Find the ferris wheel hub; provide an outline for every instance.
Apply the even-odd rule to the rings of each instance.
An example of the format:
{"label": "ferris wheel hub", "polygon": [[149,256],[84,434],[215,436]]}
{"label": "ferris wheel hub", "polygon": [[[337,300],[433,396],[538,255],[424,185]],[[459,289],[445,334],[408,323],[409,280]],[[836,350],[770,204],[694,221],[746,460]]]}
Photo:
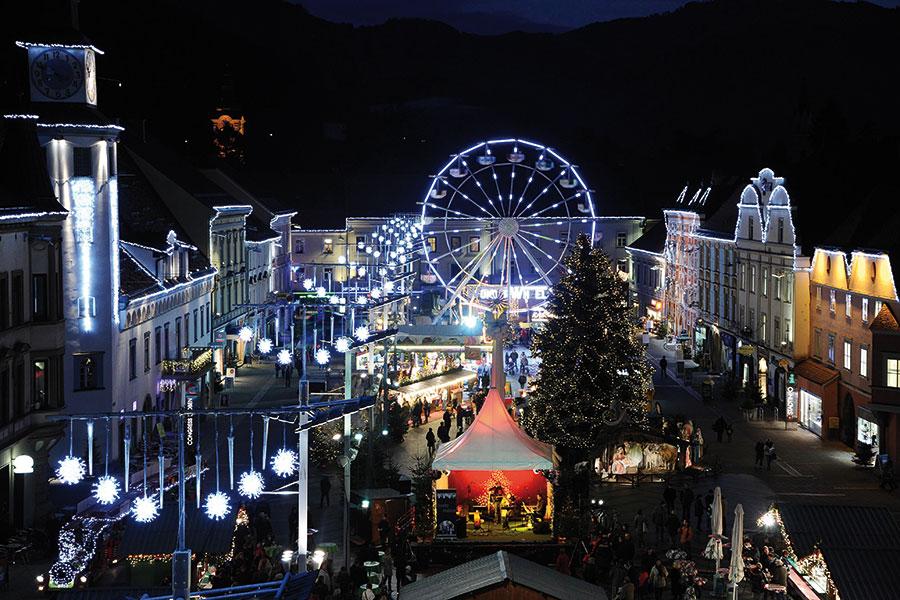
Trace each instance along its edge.
{"label": "ferris wheel hub", "polygon": [[519,223],[517,219],[512,217],[507,217],[500,220],[498,226],[499,234],[504,237],[513,237],[519,232]]}

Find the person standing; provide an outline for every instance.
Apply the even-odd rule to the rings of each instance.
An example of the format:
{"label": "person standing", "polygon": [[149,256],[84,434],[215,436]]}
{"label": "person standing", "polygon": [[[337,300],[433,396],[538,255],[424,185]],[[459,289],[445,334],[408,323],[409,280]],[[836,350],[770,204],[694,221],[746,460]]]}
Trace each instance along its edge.
{"label": "person standing", "polygon": [[663,497],[668,511],[673,511],[677,494],[676,490],[672,487],[667,480],[666,485],[663,493]]}
{"label": "person standing", "polygon": [[772,462],[776,460],[777,456],[774,444],[771,440],[767,440],[765,447],[766,467],[768,471],[771,471],[771,466]]}
{"label": "person standing", "polygon": [[426,435],[426,440],[429,457],[433,456],[435,452],[435,447],[436,441],[435,434],[430,426]]}
{"label": "person standing", "polygon": [[706,509],[704,505],[702,497],[698,495],[695,499],[693,509],[694,507],[694,513],[697,523],[696,528],[699,532],[703,530],[703,525],[704,517],[706,513]]}
{"label": "person standing", "polygon": [[661,357],[659,362],[660,370],[660,380],[662,381],[666,379],[667,375],[667,366],[668,362],[665,356]]}
{"label": "person standing", "polygon": [[688,519],[684,519],[681,526],[678,531],[679,537],[679,542],[681,549],[685,551],[689,558],[691,555],[691,545],[694,535],[693,529],[691,527]]}
{"label": "person standing", "polygon": [[570,558],[564,546],[560,548],[560,549],[558,554],[556,558],[555,565],[557,571],[565,575],[571,575],[570,566]]}
{"label": "person standing", "polygon": [[679,541],[679,532],[680,522],[674,511],[670,511],[669,516],[668,514],[666,525],[670,540],[671,548],[677,548]]}
{"label": "person standing", "polygon": [[723,436],[727,426],[725,420],[722,416],[718,416],[720,417],[714,422],[713,426],[713,430],[716,434],[716,441],[720,444],[723,440]]}
{"label": "person standing", "polygon": [[392,591],[393,563],[390,550],[386,550],[382,560],[382,574],[381,589],[387,591],[389,595]]}
{"label": "person standing", "polygon": [[649,575],[649,579],[650,585],[653,591],[655,600],[661,600],[664,592],[668,584],[668,572],[661,560],[657,560],[655,564],[651,569]]}
{"label": "person standing", "polygon": [[633,529],[635,533],[636,539],[639,547],[644,547],[645,535],[647,531],[647,522],[642,510],[639,508],[633,520]]}
{"label": "person standing", "polygon": [[686,483],[681,491],[682,519],[686,519],[689,520],[691,515],[691,510],[694,498],[694,493]]}
{"label": "person standing", "polygon": [[320,508],[322,508],[326,505],[330,507],[330,494],[331,484],[330,479],[328,475],[323,475],[320,481]]}
{"label": "person standing", "polygon": [[658,544],[662,542],[665,534],[666,510],[666,504],[662,501],[654,511],[652,515],[652,519],[655,529],[656,543]]}
{"label": "person standing", "polygon": [[889,457],[888,460],[883,465],[881,469],[881,475],[880,488],[891,492],[895,490],[896,486],[893,462]]}
{"label": "person standing", "polygon": [[423,404],[423,407],[425,423],[427,424],[430,418],[432,407],[430,398],[426,398]]}
{"label": "person standing", "polygon": [[762,467],[764,458],[765,448],[764,441],[758,440],[755,445],[755,466]]}

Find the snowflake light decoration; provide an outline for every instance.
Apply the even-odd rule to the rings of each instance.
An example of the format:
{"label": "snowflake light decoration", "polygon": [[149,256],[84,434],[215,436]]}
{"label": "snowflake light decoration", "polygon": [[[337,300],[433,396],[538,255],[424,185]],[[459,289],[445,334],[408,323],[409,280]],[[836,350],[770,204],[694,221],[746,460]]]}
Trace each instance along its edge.
{"label": "snowflake light decoration", "polygon": [[245,326],[240,329],[238,334],[239,338],[242,342],[247,343],[251,341],[253,336],[253,332],[251,328],[247,326]]}
{"label": "snowflake light decoration", "polygon": [[352,339],[347,337],[341,337],[336,340],[335,345],[336,350],[341,353],[345,353],[350,350],[350,347],[352,343]]}
{"label": "snowflake light decoration", "polygon": [[370,332],[367,326],[363,325],[356,328],[354,332],[354,335],[358,341],[366,341],[370,336]]}
{"label": "snowflake light decoration", "polygon": [[290,449],[282,448],[275,453],[271,460],[271,465],[274,472],[281,477],[288,477],[295,473],[297,469],[298,460],[298,456],[296,452]]}
{"label": "snowflake light decoration", "polygon": [[320,365],[325,365],[329,363],[331,356],[330,352],[327,349],[321,348],[316,351],[315,356],[316,362]]}
{"label": "snowflake light decoration", "polygon": [[238,484],[238,491],[240,495],[252,499],[256,499],[261,495],[265,488],[265,482],[262,474],[257,471],[253,470],[241,474]]}
{"label": "snowflake light decoration", "polygon": [[84,478],[86,471],[86,466],[83,460],[79,457],[69,455],[58,461],[59,466],[56,470],[56,475],[64,484],[71,485],[77,484]]}
{"label": "snowflake light decoration", "polygon": [[320,298],[324,298],[327,294],[327,291],[325,287],[320,286],[316,288],[316,296]]}
{"label": "snowflake light decoration", "polygon": [[142,523],[147,523],[152,521],[159,515],[159,509],[157,500],[155,496],[141,496],[134,499],[131,510],[131,512],[137,522]]}
{"label": "snowflake light decoration", "polygon": [[289,365],[292,361],[292,357],[290,351],[286,349],[283,349],[278,352],[277,359],[280,365]]}
{"label": "snowflake light decoration", "polygon": [[214,520],[223,520],[231,511],[230,499],[226,493],[218,491],[209,494],[206,498],[204,506],[207,517]]}
{"label": "snowflake light decoration", "polygon": [[308,291],[312,289],[314,283],[312,279],[308,278],[304,279],[302,284],[304,288],[304,289]]}
{"label": "snowflake light decoration", "polygon": [[93,486],[93,495],[98,502],[105,505],[111,504],[119,498],[120,490],[119,482],[112,476],[105,475],[99,478]]}
{"label": "snowflake light decoration", "polygon": [[267,338],[263,338],[258,341],[257,347],[260,353],[264,354],[268,354],[272,351],[273,347],[273,343],[271,339]]}
{"label": "snowflake light decoration", "polygon": [[394,291],[395,287],[395,285],[393,281],[386,281],[383,286],[385,291],[389,293]]}
{"label": "snowflake light decoration", "polygon": [[381,295],[381,290],[378,288],[375,288],[371,289],[370,294],[371,295],[373,299],[379,299]]}

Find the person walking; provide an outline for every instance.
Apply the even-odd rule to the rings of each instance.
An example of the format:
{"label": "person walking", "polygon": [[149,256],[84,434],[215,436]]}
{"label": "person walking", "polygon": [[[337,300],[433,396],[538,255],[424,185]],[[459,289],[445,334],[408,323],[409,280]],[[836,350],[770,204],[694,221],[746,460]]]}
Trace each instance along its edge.
{"label": "person walking", "polygon": [[755,443],[755,466],[763,467],[763,465],[765,450],[765,446],[763,441],[759,440]]}
{"label": "person walking", "polygon": [[693,507],[696,520],[697,523],[696,528],[699,531],[703,531],[703,525],[704,517],[706,513],[706,509],[704,505],[702,497],[698,495],[695,499]]}
{"label": "person walking", "polygon": [[427,446],[429,457],[433,456],[435,452],[435,447],[436,441],[435,434],[430,426],[426,435]]}
{"label": "person walking", "polygon": [[564,546],[560,548],[560,549],[555,562],[555,567],[557,571],[565,575],[571,575],[570,564],[570,558]]}
{"label": "person walking", "polygon": [[690,445],[692,456],[692,464],[699,464],[702,459],[703,449],[703,438],[701,429],[698,425],[693,432],[690,439]]}
{"label": "person walking", "polygon": [[370,582],[366,584],[366,587],[360,596],[361,600],[376,600],[376,595],[372,587],[372,583]]}
{"label": "person walking", "polygon": [[293,369],[292,365],[285,365],[283,371],[284,375],[285,387],[288,388],[291,386],[292,373]]}
{"label": "person walking", "polygon": [[659,362],[660,370],[660,380],[662,381],[666,379],[667,375],[667,366],[668,362],[665,356],[661,357]]}
{"label": "person walking", "polygon": [[691,555],[691,545],[694,535],[693,529],[691,527],[688,519],[684,519],[678,531],[679,543],[681,549],[685,551],[689,558]]}
{"label": "person walking", "polygon": [[651,518],[654,525],[656,539],[656,543],[659,544],[663,541],[665,533],[665,527],[667,511],[665,502],[661,502],[654,511]]}
{"label": "person walking", "polygon": [[766,467],[768,471],[771,471],[771,466],[772,462],[776,460],[777,456],[774,444],[771,440],[767,440],[765,444],[765,449]]}
{"label": "person walking", "polygon": [[719,418],[714,422],[713,426],[713,430],[716,434],[716,441],[720,444],[723,440],[723,436],[727,426],[725,419],[720,415]]}
{"label": "person walking", "polygon": [[668,585],[668,572],[661,560],[657,560],[653,567],[651,568],[648,579],[654,595],[654,600],[661,600],[664,592]]}
{"label": "person walking", "polygon": [[671,510],[667,518],[666,525],[670,540],[671,548],[677,548],[679,541],[679,532],[680,522],[674,511]]}
{"label": "person walking", "polygon": [[633,529],[639,547],[644,547],[645,535],[648,529],[646,519],[641,508],[638,510],[633,520]]}
{"label": "person walking", "polygon": [[393,562],[389,548],[385,553],[382,559],[382,573],[381,588],[387,591],[389,595],[392,591]]}
{"label": "person walking", "polygon": [[897,486],[896,487],[894,468],[892,459],[889,458],[883,465],[881,469],[881,475],[880,488],[891,492],[895,490]]}
{"label": "person walking", "polygon": [[667,481],[666,486],[663,493],[663,497],[668,511],[673,511],[677,494],[676,490]]}
{"label": "person walking", "polygon": [[682,519],[690,520],[691,513],[694,497],[694,493],[686,483],[681,491]]}
{"label": "person walking", "polygon": [[432,408],[430,399],[426,399],[423,403],[423,407],[424,417],[425,423],[427,424],[430,418]]}
{"label": "person walking", "polygon": [[323,475],[320,481],[320,508],[322,508],[326,505],[330,507],[330,494],[331,484],[330,479],[328,475]]}

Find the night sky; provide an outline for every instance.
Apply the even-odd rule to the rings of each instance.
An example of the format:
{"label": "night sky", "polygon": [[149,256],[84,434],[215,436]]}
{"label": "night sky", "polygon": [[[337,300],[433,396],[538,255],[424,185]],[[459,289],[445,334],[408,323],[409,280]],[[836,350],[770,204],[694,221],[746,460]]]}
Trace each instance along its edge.
{"label": "night sky", "polygon": [[[683,0],[383,0],[291,0],[304,6],[313,14],[331,21],[359,25],[377,25],[390,18],[398,17],[431,19],[447,23],[462,31],[485,34],[502,33],[517,30],[555,32],[570,30],[595,22],[631,17],[640,17],[670,11],[687,3]],[[900,0],[875,0],[871,3],[887,7],[900,6]]]}

